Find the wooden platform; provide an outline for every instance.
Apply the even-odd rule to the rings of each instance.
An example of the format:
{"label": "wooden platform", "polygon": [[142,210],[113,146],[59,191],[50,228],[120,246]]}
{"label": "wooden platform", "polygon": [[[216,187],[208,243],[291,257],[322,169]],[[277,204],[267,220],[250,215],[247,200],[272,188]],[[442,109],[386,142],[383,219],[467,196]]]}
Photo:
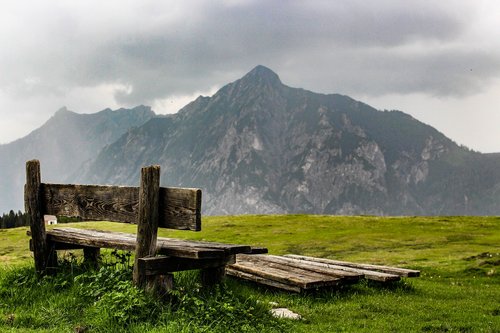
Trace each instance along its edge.
{"label": "wooden platform", "polygon": [[374,280],[381,282],[391,282],[398,281],[402,277],[416,277],[420,276],[420,271],[378,265],[360,264],[349,262],[318,258],[294,255],[277,256],[273,255],[257,255],[237,254],[235,263],[226,267],[226,274],[235,277],[278,288],[295,292],[354,283],[362,279]]}

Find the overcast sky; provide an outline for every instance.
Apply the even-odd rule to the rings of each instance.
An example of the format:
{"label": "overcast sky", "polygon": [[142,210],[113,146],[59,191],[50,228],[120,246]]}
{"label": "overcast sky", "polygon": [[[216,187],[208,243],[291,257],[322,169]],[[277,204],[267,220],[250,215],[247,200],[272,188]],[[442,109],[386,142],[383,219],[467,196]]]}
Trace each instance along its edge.
{"label": "overcast sky", "polygon": [[41,125],[63,105],[76,112],[91,113],[107,108],[132,107],[140,104],[151,105],[156,113],[173,113],[199,95],[211,95],[220,87],[239,78],[259,63],[273,69],[285,84],[318,92],[346,94],[380,109],[399,109],[433,126],[457,142],[483,152],[500,152],[500,1],[463,0],[429,1],[394,0],[254,1],[168,1],[128,0],[42,1],[4,0],[0,5],[0,143],[5,143],[24,136]]}

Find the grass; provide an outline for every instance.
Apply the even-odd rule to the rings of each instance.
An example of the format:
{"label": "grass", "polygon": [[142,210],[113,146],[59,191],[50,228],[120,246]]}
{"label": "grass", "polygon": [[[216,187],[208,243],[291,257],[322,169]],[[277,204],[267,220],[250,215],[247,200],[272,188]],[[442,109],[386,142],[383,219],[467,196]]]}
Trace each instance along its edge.
{"label": "grass", "polygon": [[[366,282],[338,289],[313,292],[303,295],[290,294],[230,279],[224,288],[214,291],[199,290],[195,274],[190,273],[177,275],[176,302],[161,303],[130,291],[125,278],[115,285],[125,284],[123,291],[105,290],[111,295],[104,298],[83,297],[80,291],[83,287],[74,282],[75,272],[57,281],[38,281],[18,276],[32,276],[32,261],[27,250],[27,238],[24,228],[0,230],[0,259],[3,264],[0,279],[0,332],[71,332],[80,327],[87,328],[89,332],[123,331],[136,332],[210,332],[214,331],[283,332],[500,332],[500,217],[346,217],[290,215],[285,216],[259,216],[205,217],[203,223],[203,231],[198,233],[182,231],[160,230],[160,236],[249,244],[268,247],[272,254],[291,253],[420,269],[423,276],[387,286]],[[113,308],[113,297],[121,304],[134,304],[134,298],[143,301],[133,309],[140,314],[145,308],[156,312],[156,320],[148,316],[127,322],[114,321],[110,313],[90,310],[99,302],[104,302],[101,306]],[[306,320],[293,322],[272,319],[267,313],[271,301],[301,314]],[[135,226],[115,223],[90,222],[71,225],[79,227],[135,232]],[[196,319],[204,314],[209,316],[202,320]]]}

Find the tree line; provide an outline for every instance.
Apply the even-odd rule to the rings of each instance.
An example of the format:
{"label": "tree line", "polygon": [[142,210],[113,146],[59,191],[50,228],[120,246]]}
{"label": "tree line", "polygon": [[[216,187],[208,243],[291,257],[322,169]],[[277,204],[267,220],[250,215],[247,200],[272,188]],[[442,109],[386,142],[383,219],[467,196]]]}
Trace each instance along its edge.
{"label": "tree line", "polygon": [[28,226],[29,222],[28,215],[19,211],[17,213],[12,210],[10,210],[10,212],[6,214],[5,212],[0,218],[0,229],[14,228],[24,226]]}

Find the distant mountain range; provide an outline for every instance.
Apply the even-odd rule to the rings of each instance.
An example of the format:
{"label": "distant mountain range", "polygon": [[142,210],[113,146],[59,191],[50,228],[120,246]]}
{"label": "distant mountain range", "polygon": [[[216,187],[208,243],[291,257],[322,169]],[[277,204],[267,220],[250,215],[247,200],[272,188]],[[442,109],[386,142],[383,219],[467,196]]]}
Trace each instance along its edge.
{"label": "distant mountain range", "polygon": [[124,109],[113,111],[109,109],[93,114],[79,114],[69,111],[65,107],[59,110],[42,126],[25,137],[8,144],[0,145],[0,213],[19,209],[24,210],[23,195],[25,180],[25,161],[36,158],[41,161],[42,181],[59,183],[72,182],[78,171],[83,163],[93,158],[107,145],[112,143],[133,127],[141,125],[156,115],[149,107],[140,106],[130,110]]}
{"label": "distant mountain range", "polygon": [[346,96],[334,94],[325,95],[286,86],[272,70],[259,65],[242,78],[223,87],[212,97],[199,97],[174,115],[158,117],[148,108],[141,106],[131,110],[105,111],[92,115],[80,115],[61,109],[46,124],[23,139],[0,147],[0,211],[22,207],[22,188],[24,181],[24,161],[33,158],[41,158],[43,179],[47,181],[137,185],[141,165],[161,164],[163,185],[203,188],[203,208],[205,214],[258,214],[283,213],[407,215],[500,215],[500,154],[481,154],[459,146],[435,129],[399,111],[380,111]]}

